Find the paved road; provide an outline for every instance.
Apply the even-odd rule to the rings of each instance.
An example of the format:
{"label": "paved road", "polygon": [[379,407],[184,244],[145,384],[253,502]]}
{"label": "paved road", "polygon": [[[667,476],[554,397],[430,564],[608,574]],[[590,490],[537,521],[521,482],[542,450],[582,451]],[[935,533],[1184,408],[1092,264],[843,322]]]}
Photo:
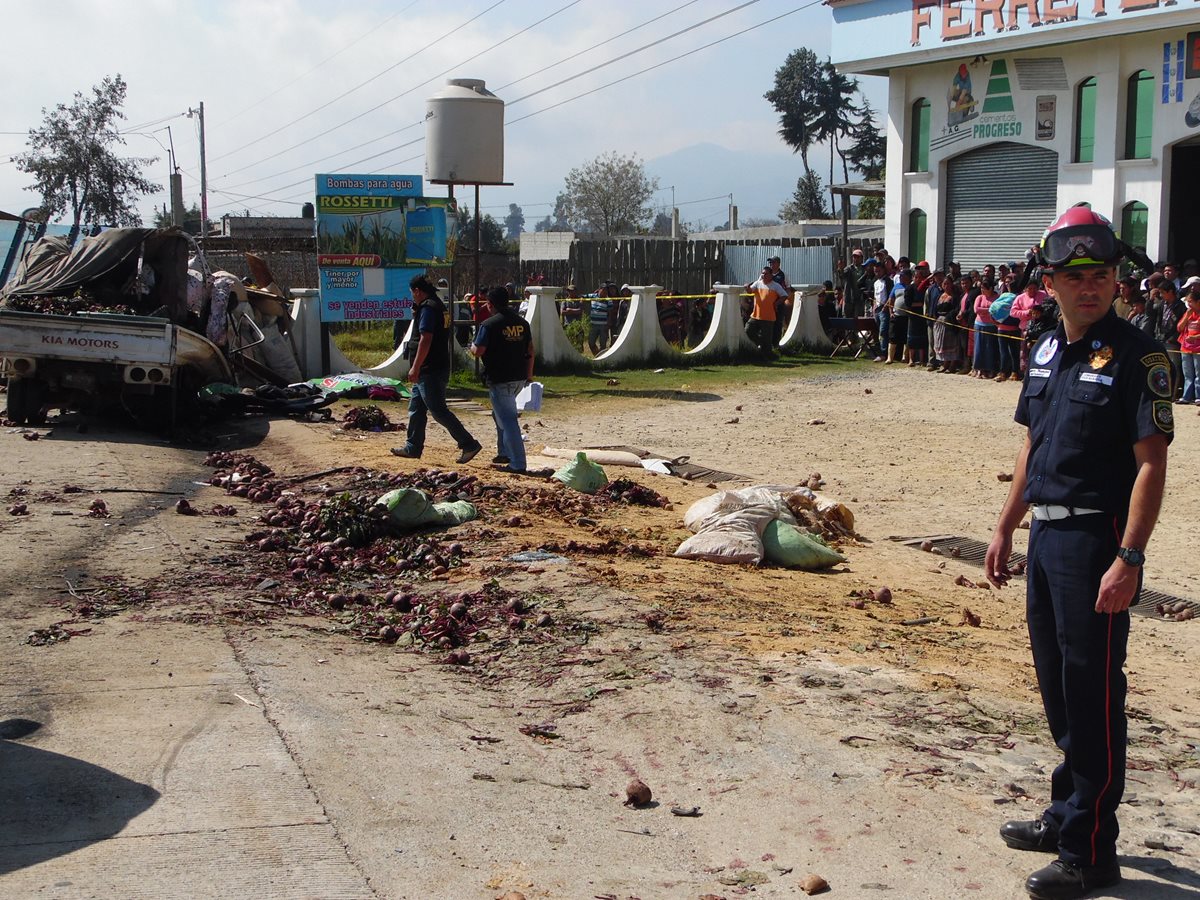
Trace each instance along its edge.
{"label": "paved road", "polygon": [[[125,616],[94,623],[92,634],[42,648],[22,643],[28,632],[64,618],[64,606],[107,574],[146,575],[191,558],[200,545],[195,520],[164,512],[175,498],[157,493],[61,494],[64,482],[88,489],[179,490],[203,475],[198,454],[119,434],[80,435],[61,427],[49,438],[32,443],[4,434],[5,462],[0,495],[22,486],[33,496],[53,490],[62,502],[30,502],[32,515],[0,521],[0,583],[10,587],[0,599],[0,734],[0,794],[0,896],[80,898],[149,897],[370,897],[375,895],[348,856],[339,834],[265,709],[250,677],[220,625],[163,623],[151,628],[132,626]],[[103,497],[114,515],[107,520],[84,516],[93,497]]]}
{"label": "paved road", "polygon": [[[907,674],[874,667],[842,668],[814,653],[764,659],[705,647],[682,627],[654,635],[639,616],[647,610],[636,597],[607,588],[585,561],[510,582],[515,590],[539,590],[592,627],[590,642],[548,670],[514,649],[508,658],[512,678],[462,672],[419,656],[284,624],[268,627],[214,624],[190,590],[83,626],[92,633],[46,647],[23,643],[29,632],[62,620],[108,574],[139,581],[219,554],[244,531],[246,522],[174,515],[172,490],[201,494],[206,505],[225,497],[194,486],[205,475],[200,454],[121,434],[60,429],[36,443],[3,432],[0,498],[21,486],[34,498],[29,517],[0,516],[0,700],[0,897],[111,898],[492,898],[516,888],[530,897],[685,897],[730,893],[742,877],[761,877],[755,897],[797,896],[799,876],[814,871],[827,876],[838,896],[942,900],[960,895],[1019,900],[1024,875],[1042,859],[1003,851],[994,831],[1000,818],[1036,811],[1036,799],[1011,801],[1011,784],[1041,791],[1052,749],[1014,732],[1012,750],[953,751],[927,780],[928,749],[973,736],[942,722],[955,710],[972,723],[982,707],[961,692],[916,690]],[[1138,773],[1140,802],[1126,814],[1126,900],[1196,897],[1200,875],[1138,847],[1152,828],[1191,848],[1199,831],[1190,798],[1160,773]],[[315,471],[347,456],[355,437],[283,421],[252,451],[281,471]],[[623,787],[635,773],[652,784],[660,807],[633,811],[621,805]],[[522,723],[556,720],[562,738],[540,743],[519,732]],[[106,520],[84,515],[98,495],[114,514]],[[702,806],[700,818],[674,818],[672,804]],[[445,465],[454,451],[440,447],[431,463]],[[1029,709],[996,708],[998,721]],[[63,493],[65,483],[104,493]]]}

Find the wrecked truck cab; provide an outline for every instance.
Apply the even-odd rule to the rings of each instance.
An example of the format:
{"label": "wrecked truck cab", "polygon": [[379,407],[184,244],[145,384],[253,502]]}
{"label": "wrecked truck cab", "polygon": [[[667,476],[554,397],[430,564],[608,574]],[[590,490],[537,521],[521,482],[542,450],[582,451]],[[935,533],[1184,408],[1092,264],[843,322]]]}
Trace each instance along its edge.
{"label": "wrecked truck cab", "polygon": [[[237,348],[223,347],[207,338],[211,318],[221,318],[218,332],[241,344],[243,332],[258,332],[252,320],[235,308],[214,308],[207,293],[189,298],[188,259],[197,250],[191,238],[176,229],[120,228],[80,240],[73,246],[63,237],[46,237],[32,244],[0,294],[0,374],[8,378],[8,417],[18,423],[41,424],[48,408],[100,411],[120,407],[142,423],[173,424],[179,397],[194,397],[197,390],[214,382],[234,383],[237,357],[255,343],[254,338]],[[249,328],[235,320],[239,315],[247,320]]]}

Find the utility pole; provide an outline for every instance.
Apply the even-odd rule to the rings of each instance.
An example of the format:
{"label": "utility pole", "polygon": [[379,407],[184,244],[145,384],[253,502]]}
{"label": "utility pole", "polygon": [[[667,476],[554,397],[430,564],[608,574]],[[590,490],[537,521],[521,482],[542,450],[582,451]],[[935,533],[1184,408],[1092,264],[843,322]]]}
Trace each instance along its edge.
{"label": "utility pole", "polygon": [[187,115],[191,117],[197,114],[199,122],[200,168],[201,195],[201,218],[199,238],[201,246],[203,246],[207,230],[207,184],[205,138],[204,102],[200,101],[198,110],[189,109]]}

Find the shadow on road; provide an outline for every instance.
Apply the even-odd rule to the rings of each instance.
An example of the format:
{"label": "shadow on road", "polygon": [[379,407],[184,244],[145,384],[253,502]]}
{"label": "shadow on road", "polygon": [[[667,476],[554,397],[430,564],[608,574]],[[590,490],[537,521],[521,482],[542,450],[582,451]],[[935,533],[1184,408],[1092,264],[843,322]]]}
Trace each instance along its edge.
{"label": "shadow on road", "polygon": [[183,420],[178,426],[173,439],[162,429],[140,428],[117,417],[107,418],[98,417],[86,419],[74,412],[50,417],[45,427],[51,430],[48,440],[75,443],[99,443],[160,446],[175,445],[182,449],[199,450],[217,449],[228,450],[242,450],[257,446],[266,438],[270,429],[271,417],[264,415],[232,416],[220,421]]}
{"label": "shadow on road", "polygon": [[0,876],[74,851],[117,834],[135,817],[153,805],[161,795],[154,789],[78,759],[7,740],[0,740]]}
{"label": "shadow on road", "polygon": [[[1121,855],[1118,862],[1126,871],[1127,879],[1113,888],[1110,896],[1124,900],[1195,900],[1200,897],[1200,875],[1195,870],[1178,866],[1169,860],[1160,857]],[[1163,881],[1150,882],[1129,878],[1130,870],[1141,871]]]}
{"label": "shadow on road", "polygon": [[631,389],[609,388],[594,388],[550,395],[559,397],[572,395],[580,397],[606,396],[632,398],[669,400],[685,402],[715,402],[723,399],[722,395],[709,392],[674,390],[670,389]]}

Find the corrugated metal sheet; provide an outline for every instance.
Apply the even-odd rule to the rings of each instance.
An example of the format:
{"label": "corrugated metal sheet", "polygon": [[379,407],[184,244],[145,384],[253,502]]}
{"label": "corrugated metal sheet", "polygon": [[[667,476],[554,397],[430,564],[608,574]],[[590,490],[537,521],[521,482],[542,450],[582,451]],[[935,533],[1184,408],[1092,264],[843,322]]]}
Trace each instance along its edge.
{"label": "corrugated metal sheet", "polygon": [[947,176],[944,256],[941,262],[958,261],[964,271],[1021,259],[1028,248],[1039,240],[1045,229],[1055,218],[1057,201],[1058,158],[1056,153],[1048,149],[1006,142],[1002,142],[965,153],[948,161]]}
{"label": "corrugated metal sheet", "polygon": [[744,284],[756,280],[768,259],[773,256],[781,257],[780,267],[786,274],[791,285],[816,285],[833,278],[835,248],[831,246],[791,247],[786,248],[776,245],[763,245],[751,246],[726,244],[725,249],[725,282],[732,284]]}

